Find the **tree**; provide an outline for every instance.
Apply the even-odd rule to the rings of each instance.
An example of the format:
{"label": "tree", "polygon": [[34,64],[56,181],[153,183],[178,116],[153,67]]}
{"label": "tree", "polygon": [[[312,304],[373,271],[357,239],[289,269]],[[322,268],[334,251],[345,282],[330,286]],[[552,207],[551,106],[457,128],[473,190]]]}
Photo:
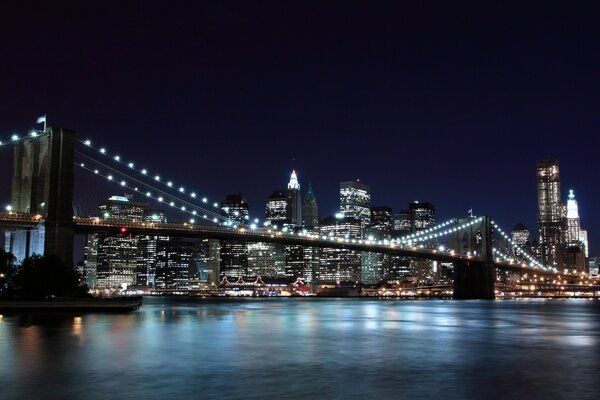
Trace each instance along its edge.
{"label": "tree", "polygon": [[15,271],[15,257],[9,252],[7,252],[0,248],[0,296],[5,294],[6,290],[10,283]]}
{"label": "tree", "polygon": [[54,297],[84,297],[87,293],[87,286],[80,286],[78,275],[70,266],[62,262],[57,256],[53,255],[41,256],[35,255],[24,260],[22,264],[17,270],[12,281],[12,291],[16,297],[24,299],[46,299]]}

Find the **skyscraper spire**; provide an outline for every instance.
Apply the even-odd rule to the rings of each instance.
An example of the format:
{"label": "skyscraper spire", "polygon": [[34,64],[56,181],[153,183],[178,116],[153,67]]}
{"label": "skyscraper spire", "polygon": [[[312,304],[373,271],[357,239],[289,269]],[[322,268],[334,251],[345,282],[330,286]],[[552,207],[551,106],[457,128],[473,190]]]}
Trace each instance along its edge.
{"label": "skyscraper spire", "polygon": [[287,217],[292,225],[301,226],[302,222],[302,205],[301,200],[300,187],[295,170],[293,170],[291,176],[290,180],[288,184],[287,203],[286,211]]}
{"label": "skyscraper spire", "polygon": [[290,180],[288,184],[288,189],[291,189],[300,190],[300,187],[295,170],[293,170],[291,176]]}
{"label": "skyscraper spire", "polygon": [[309,181],[308,190],[305,196],[303,203],[302,211],[303,221],[303,226],[311,229],[317,226],[319,221],[318,210],[318,206],[316,197],[312,189],[311,181]]}

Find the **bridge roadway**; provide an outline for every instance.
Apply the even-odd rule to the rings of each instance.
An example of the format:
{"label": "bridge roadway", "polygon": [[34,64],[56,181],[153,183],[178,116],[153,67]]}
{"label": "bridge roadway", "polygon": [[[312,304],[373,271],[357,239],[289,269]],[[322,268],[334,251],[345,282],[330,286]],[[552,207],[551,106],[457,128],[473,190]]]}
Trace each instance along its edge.
{"label": "bridge roadway", "polygon": [[[299,245],[311,247],[344,249],[362,251],[433,260],[440,262],[464,262],[475,265],[485,262],[480,257],[413,246],[407,247],[402,247],[395,243],[382,243],[366,240],[355,240],[337,237],[323,239],[315,235],[277,231],[264,228],[253,229],[243,228],[236,229],[227,227],[182,223],[136,222],[111,219],[101,219],[97,217],[73,217],[74,229],[76,233],[134,234],[145,235],[244,241],[251,242],[260,242],[289,245]],[[42,216],[23,213],[0,212],[0,228],[11,230],[33,228],[44,223]],[[539,275],[556,276],[557,272],[532,267],[525,264],[513,263],[495,258],[494,266],[502,270],[523,273],[534,273]]]}

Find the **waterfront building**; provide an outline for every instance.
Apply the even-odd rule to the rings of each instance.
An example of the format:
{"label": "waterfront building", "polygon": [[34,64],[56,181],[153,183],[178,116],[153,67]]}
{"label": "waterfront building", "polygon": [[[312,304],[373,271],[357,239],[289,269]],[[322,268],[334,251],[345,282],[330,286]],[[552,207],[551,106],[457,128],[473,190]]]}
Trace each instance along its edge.
{"label": "waterfront building", "polygon": [[220,267],[220,241],[215,239],[201,239],[197,244],[197,251],[193,259],[189,275],[189,281],[188,285],[190,289],[208,289],[216,287],[220,279],[219,273]]}
{"label": "waterfront building", "polygon": [[539,243],[542,262],[562,266],[563,231],[564,227],[563,208],[561,202],[560,185],[559,164],[558,160],[543,160],[536,163],[537,193],[538,211],[537,215],[539,235]]}
{"label": "waterfront building", "polygon": [[247,244],[248,252],[248,268],[247,275],[250,276],[273,277],[281,277],[285,275],[285,261],[284,246],[269,243],[259,242],[251,242]]}
{"label": "waterfront building", "polygon": [[[107,289],[114,289],[132,286],[147,287],[152,287],[156,249],[156,241],[160,238],[143,235],[130,235],[124,227],[121,234],[96,233],[87,235],[84,271],[86,271],[86,281],[90,288]],[[125,222],[165,221],[164,213],[157,210],[151,210],[147,203],[133,202],[131,196],[111,196],[106,203],[99,204],[99,219],[121,220]]]}
{"label": "waterfront building", "polygon": [[[371,207],[371,225],[364,230],[363,237],[372,240],[390,240],[393,226],[393,216],[391,208],[383,206]],[[361,257],[361,281],[366,284],[375,284],[381,282],[384,277],[384,271],[389,268],[391,257],[385,254],[370,252],[362,252]]]}
{"label": "waterfront building", "polygon": [[193,261],[199,248],[196,242],[189,241],[179,238],[171,238],[168,240],[159,240],[157,244],[157,249],[155,269],[155,290],[171,290],[173,291],[189,289],[190,271],[193,271]]}
{"label": "waterfront building", "polygon": [[[361,269],[360,252],[344,249],[324,248],[320,250],[319,265],[316,279],[321,283],[359,282],[361,278],[360,267]],[[318,231],[321,236],[346,238],[349,239],[359,239],[361,235],[361,220],[350,217],[329,217],[320,221]]]}
{"label": "waterfront building", "polygon": [[295,170],[293,170],[288,184],[286,214],[289,221],[291,225],[300,226],[302,225],[302,202],[301,197],[300,186]]}

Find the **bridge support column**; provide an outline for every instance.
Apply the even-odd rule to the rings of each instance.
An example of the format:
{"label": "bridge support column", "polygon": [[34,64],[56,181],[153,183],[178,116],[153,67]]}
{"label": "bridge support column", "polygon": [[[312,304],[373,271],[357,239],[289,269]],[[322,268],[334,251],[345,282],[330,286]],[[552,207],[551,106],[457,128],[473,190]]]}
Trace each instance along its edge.
{"label": "bridge support column", "polygon": [[[40,136],[27,138],[18,142],[15,146],[11,204],[13,211],[41,215],[45,224],[31,232],[22,231],[10,232],[15,238],[6,237],[8,242],[18,245],[11,249],[20,262],[25,257],[35,254],[55,254],[65,263],[72,266],[73,250],[73,167],[75,136],[74,132],[66,129],[49,127]],[[35,241],[30,238],[36,237]]]}
{"label": "bridge support column", "polygon": [[495,293],[494,289],[495,279],[495,267],[493,261],[491,219],[489,216],[484,216],[482,220],[479,233],[481,238],[479,260],[475,261],[466,260],[460,261],[454,263],[454,280],[453,299],[495,299]]}
{"label": "bridge support column", "polygon": [[453,299],[495,299],[494,285],[495,279],[495,269],[493,264],[483,263],[475,263],[467,261],[463,262],[454,262],[454,278]]}

